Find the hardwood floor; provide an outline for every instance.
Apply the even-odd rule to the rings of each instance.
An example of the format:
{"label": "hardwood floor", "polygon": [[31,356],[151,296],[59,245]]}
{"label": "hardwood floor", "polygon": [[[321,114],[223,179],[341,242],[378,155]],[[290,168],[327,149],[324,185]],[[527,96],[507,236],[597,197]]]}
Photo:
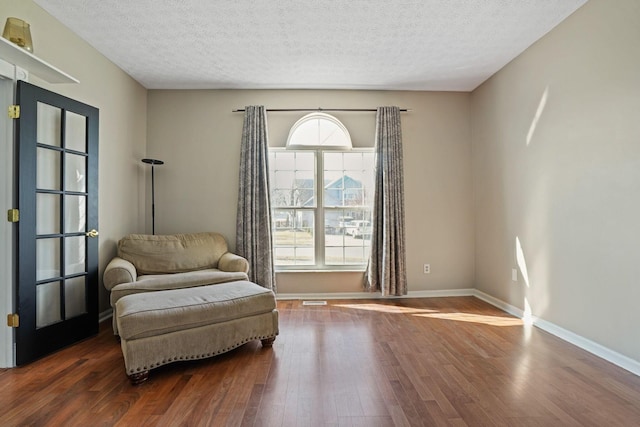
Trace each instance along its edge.
{"label": "hardwood floor", "polygon": [[0,370],[0,426],[182,426],[606,426],[640,426],[640,378],[538,329],[523,326],[520,321],[473,297],[402,300],[330,301],[327,306],[303,306],[301,301],[280,301],[280,334],[271,349],[263,349],[256,340],[224,355],[201,361],[178,363],[152,370],[148,383],[131,387],[125,374],[121,352],[108,323],[102,324],[99,335],[25,367]]}

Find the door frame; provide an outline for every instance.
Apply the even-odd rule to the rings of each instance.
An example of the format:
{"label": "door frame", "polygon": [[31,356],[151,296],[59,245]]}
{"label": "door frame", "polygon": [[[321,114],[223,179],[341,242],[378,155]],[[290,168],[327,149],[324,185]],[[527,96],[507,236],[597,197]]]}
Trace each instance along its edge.
{"label": "door frame", "polygon": [[1,169],[0,203],[2,207],[2,215],[0,227],[0,317],[0,368],[10,368],[15,366],[15,348],[14,329],[7,326],[6,320],[8,315],[15,312],[15,290],[16,266],[15,262],[17,227],[15,223],[8,222],[5,215],[8,209],[17,208],[17,197],[15,176],[15,137],[13,120],[9,118],[6,113],[8,106],[15,103],[15,96],[18,76],[26,78],[28,75],[26,71],[12,64],[0,59],[0,111],[0,129],[6,129],[0,136],[1,151],[7,154],[1,160]]}

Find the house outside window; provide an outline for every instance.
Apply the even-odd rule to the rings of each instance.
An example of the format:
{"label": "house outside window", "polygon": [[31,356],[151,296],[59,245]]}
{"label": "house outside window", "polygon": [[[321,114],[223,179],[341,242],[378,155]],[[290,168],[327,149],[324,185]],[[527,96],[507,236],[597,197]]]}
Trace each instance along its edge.
{"label": "house outside window", "polygon": [[365,267],[369,256],[371,233],[371,210],[373,203],[373,180],[374,154],[373,149],[353,149],[349,133],[342,123],[332,116],[324,113],[312,113],[302,118],[291,128],[286,148],[273,148],[269,150],[269,161],[274,252],[274,262],[278,269],[341,270]]}

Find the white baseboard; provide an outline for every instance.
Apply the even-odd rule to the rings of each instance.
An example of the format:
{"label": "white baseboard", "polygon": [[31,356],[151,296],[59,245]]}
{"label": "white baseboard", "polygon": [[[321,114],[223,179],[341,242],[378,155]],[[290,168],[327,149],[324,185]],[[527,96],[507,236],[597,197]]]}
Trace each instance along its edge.
{"label": "white baseboard", "polygon": [[[494,297],[487,294],[481,291],[474,289],[474,296],[514,316],[524,320],[531,320],[529,319],[524,319],[525,313],[520,309]],[[525,323],[532,323],[529,321],[525,321]]]}
{"label": "white baseboard", "polygon": [[443,297],[466,296],[474,296],[474,289],[454,289],[452,290],[439,290],[433,291],[429,290],[421,291],[411,291],[405,296],[382,296],[380,292],[330,293],[278,293],[276,296],[278,300],[324,300],[347,299],[389,299],[412,298],[428,298]]}
{"label": "white baseboard", "polygon": [[585,350],[634,374],[640,376],[640,362],[623,355],[612,350],[586,338],[572,332],[552,323],[540,318],[526,314],[520,309],[478,290],[474,290],[474,296],[510,314],[523,319],[526,323],[530,323],[539,328],[559,338]]}
{"label": "white baseboard", "polygon": [[101,323],[106,320],[110,319],[113,315],[113,311],[110,307],[109,309],[99,313],[99,323]]}
{"label": "white baseboard", "polygon": [[425,298],[448,297],[474,296],[474,289],[452,289],[450,290],[434,290],[414,291],[410,291],[406,297],[413,298]]}

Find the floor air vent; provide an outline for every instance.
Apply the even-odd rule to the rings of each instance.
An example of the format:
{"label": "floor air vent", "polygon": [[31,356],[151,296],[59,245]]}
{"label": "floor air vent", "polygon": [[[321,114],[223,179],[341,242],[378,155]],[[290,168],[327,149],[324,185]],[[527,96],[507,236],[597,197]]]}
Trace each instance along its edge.
{"label": "floor air vent", "polygon": [[323,306],[327,305],[327,302],[326,301],[316,300],[307,300],[302,302],[303,306]]}

